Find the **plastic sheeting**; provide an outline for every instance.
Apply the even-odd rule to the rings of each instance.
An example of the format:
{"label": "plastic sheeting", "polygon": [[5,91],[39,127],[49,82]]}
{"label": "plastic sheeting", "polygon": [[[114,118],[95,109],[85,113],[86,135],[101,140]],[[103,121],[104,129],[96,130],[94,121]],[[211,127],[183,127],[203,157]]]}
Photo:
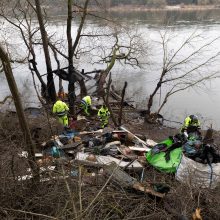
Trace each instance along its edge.
{"label": "plastic sheeting", "polygon": [[190,186],[206,188],[214,188],[218,185],[220,184],[220,163],[212,163],[211,165],[199,163],[186,157],[187,156],[182,155],[182,158],[180,163],[177,169],[176,175],[176,179],[181,182],[183,182],[189,185]]}

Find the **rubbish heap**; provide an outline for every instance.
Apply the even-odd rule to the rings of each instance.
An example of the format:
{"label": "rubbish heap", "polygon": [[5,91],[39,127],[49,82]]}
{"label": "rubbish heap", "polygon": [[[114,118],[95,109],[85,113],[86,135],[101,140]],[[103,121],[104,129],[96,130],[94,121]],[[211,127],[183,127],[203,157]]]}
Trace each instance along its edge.
{"label": "rubbish heap", "polygon": [[[164,197],[165,193],[162,191],[156,191],[154,185],[146,184],[148,183],[143,184],[144,169],[146,161],[145,157],[145,153],[151,149],[148,147],[157,144],[151,140],[144,141],[127,130],[126,128],[122,127],[118,130],[114,130],[108,127],[105,128],[94,131],[82,131],[80,132],[72,130],[66,131],[59,135],[52,137],[49,141],[42,143],[42,153],[35,154],[39,158],[37,162],[43,172],[45,171],[45,167],[54,170],[58,169],[65,164],[70,169],[69,176],[78,176],[78,171],[73,167],[78,166],[82,166],[90,171],[90,175],[106,175],[111,178],[111,181],[120,183],[120,185],[151,194],[158,197]],[[136,173],[139,177],[138,179],[133,177],[130,173]]]}
{"label": "rubbish heap", "polygon": [[[162,198],[169,191],[169,187],[162,183],[150,183],[145,180],[146,165],[150,165],[161,172],[170,173],[174,173],[176,180],[195,186],[214,188],[220,183],[220,163],[206,164],[199,163],[187,157],[183,152],[183,146],[170,150],[174,143],[174,139],[170,137],[159,143],[145,137],[132,133],[122,125],[116,130],[110,127],[99,129],[91,124],[92,120],[88,120],[84,117],[79,116],[77,120],[71,122],[72,129],[65,129],[61,134],[53,136],[50,140],[41,144],[40,152],[36,154],[38,164],[40,168],[41,176],[41,181],[48,181],[51,177],[50,171],[60,170],[65,173],[65,178],[76,177],[79,175],[78,167],[81,166],[86,170],[88,178],[92,177],[107,176],[113,182],[125,187],[151,194],[151,195]],[[17,178],[20,180],[24,180],[32,178],[31,174]],[[22,152],[19,156],[27,157],[27,152]],[[44,174],[50,172],[49,177]]]}

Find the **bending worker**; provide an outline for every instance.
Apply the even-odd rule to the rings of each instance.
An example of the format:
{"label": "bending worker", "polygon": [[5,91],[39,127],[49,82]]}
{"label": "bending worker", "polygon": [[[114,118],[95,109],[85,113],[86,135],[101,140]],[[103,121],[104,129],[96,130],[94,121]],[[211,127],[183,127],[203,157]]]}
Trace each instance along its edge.
{"label": "bending worker", "polygon": [[90,96],[86,96],[81,100],[81,104],[80,105],[82,109],[83,109],[85,114],[88,116],[90,115],[90,111],[89,113],[91,106],[92,102],[91,104],[91,97]]}
{"label": "bending worker", "polygon": [[110,116],[110,113],[106,105],[104,105],[99,109],[98,114],[99,119],[100,117],[101,124],[101,128],[103,128],[107,126],[108,124],[108,120]]}
{"label": "bending worker", "polygon": [[59,98],[53,106],[53,113],[56,114],[57,118],[58,116],[58,121],[65,126],[68,126],[68,118],[67,114],[69,110],[69,109],[66,103],[64,102],[60,99]]}
{"label": "bending worker", "polygon": [[183,134],[185,131],[188,137],[188,134],[194,132],[199,132],[200,134],[200,121],[199,121],[197,116],[195,115],[192,115],[188,116],[186,119],[185,117],[183,128],[182,126],[181,131]]}

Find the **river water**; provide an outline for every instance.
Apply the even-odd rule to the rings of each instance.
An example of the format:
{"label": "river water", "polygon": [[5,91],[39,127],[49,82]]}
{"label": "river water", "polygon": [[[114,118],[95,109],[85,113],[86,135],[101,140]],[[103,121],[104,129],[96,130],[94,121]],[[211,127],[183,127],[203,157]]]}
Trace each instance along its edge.
{"label": "river water", "polygon": [[[131,28],[135,32],[142,36],[145,43],[149,45],[149,50],[144,57],[144,54],[140,60],[142,68],[135,68],[118,64],[112,69],[113,82],[117,88],[122,88],[125,81],[129,82],[125,96],[139,108],[146,108],[147,100],[152,91],[155,86],[161,70],[162,60],[162,52],[157,42],[160,38],[159,32],[166,32],[172,35],[172,40],[168,47],[171,52],[178,48],[183,40],[193,32],[200,33],[203,38],[193,43],[194,49],[201,47],[203,43],[220,36],[220,10],[208,10],[206,11],[173,11],[153,12],[117,13],[110,15],[118,19],[122,24]],[[214,129],[220,129],[220,116],[219,112],[220,104],[220,81],[218,78],[201,85],[199,88],[189,89],[176,94],[171,97],[161,112],[167,119],[182,122],[188,114],[197,114],[201,119],[203,128],[207,128],[211,123]],[[26,65],[20,64],[13,67],[14,74],[25,104],[29,106],[37,103],[37,99],[32,82],[32,76]],[[7,39],[11,47],[17,58],[25,56],[26,50],[17,33],[16,35],[14,29],[10,29],[0,28],[1,38]],[[56,33],[56,39],[65,39],[65,18],[56,16],[52,18],[48,25],[48,30],[52,33]],[[82,57],[81,61],[75,63],[78,69],[84,69],[87,72],[104,66],[91,63],[94,61],[89,55]],[[98,33],[107,31],[106,23],[102,23],[91,17],[87,22],[86,32],[96,32]],[[209,49],[200,56],[196,62],[208,59],[211,55],[220,51],[220,41],[216,40]],[[4,75],[0,73],[0,98],[3,99],[3,97],[9,94],[8,87]],[[37,63],[42,74],[45,73],[44,59],[42,50],[38,49],[37,54],[38,58]],[[216,62],[205,68],[200,70],[203,72],[220,71],[220,61],[216,59]],[[157,94],[152,110],[157,110],[161,101],[160,94]],[[179,54],[183,57],[190,53],[191,48],[186,48]],[[61,67],[67,66],[67,62],[61,59]],[[95,42],[83,42],[84,47]],[[73,25],[73,35],[77,30],[77,26]],[[93,51],[92,57],[95,57],[97,51]],[[53,59],[53,68],[56,68],[56,64]],[[160,93],[162,94],[166,91],[166,87]],[[63,47],[65,48],[66,44],[64,40]],[[67,88],[66,83],[63,87]],[[109,42],[103,42],[108,45]],[[58,82],[56,77],[56,86]]]}

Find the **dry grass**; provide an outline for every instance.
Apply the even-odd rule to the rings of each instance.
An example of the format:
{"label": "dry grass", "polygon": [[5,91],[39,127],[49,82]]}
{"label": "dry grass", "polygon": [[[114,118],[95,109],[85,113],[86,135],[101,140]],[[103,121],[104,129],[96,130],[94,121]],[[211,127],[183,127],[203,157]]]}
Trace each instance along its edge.
{"label": "dry grass", "polygon": [[[201,214],[204,219],[216,220],[220,218],[220,187],[213,190],[207,189],[196,189],[180,183],[175,180],[174,176],[158,172],[149,166],[146,165],[144,182],[153,183],[163,183],[169,186],[171,189],[164,199],[158,199],[143,193],[128,189],[123,188],[119,185],[115,185],[111,181],[103,188],[108,177],[101,175],[92,176],[91,171],[83,167],[79,167],[73,162],[56,171],[44,173],[44,177],[48,180],[35,185],[30,180],[22,181],[17,180],[17,175],[23,175],[26,173],[27,163],[26,159],[18,157],[18,153],[23,149],[24,144],[23,137],[20,131],[16,119],[5,117],[1,119],[0,136],[0,219],[84,219],[88,220],[95,219],[185,219],[191,219],[192,214],[198,206],[201,208]],[[49,138],[51,135],[45,121],[38,120],[38,124],[41,128],[39,136],[40,141]],[[73,176],[69,175],[71,170],[77,171],[81,175]],[[36,122],[30,120],[31,124],[36,127]],[[94,170],[92,172],[96,173],[98,171]],[[53,133],[58,131],[51,131]],[[97,198],[98,192],[100,194]]]}

